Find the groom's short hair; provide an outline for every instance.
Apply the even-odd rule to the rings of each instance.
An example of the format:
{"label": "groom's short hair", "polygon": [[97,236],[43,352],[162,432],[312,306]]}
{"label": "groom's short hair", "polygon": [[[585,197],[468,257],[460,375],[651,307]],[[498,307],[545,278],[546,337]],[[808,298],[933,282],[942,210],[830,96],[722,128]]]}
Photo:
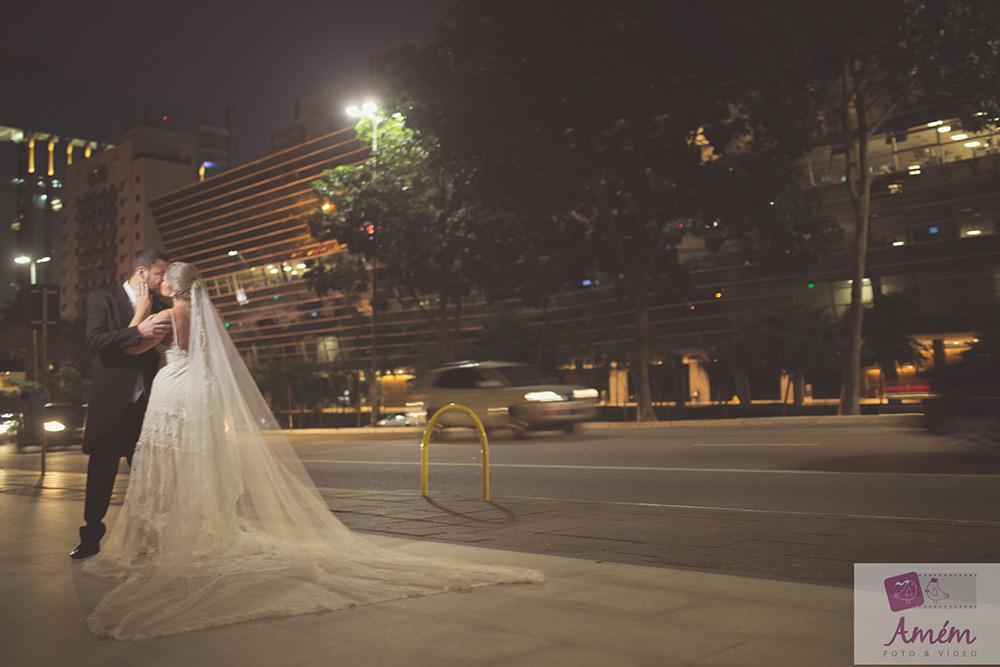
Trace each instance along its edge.
{"label": "groom's short hair", "polygon": [[152,268],[158,260],[169,261],[168,256],[164,253],[155,249],[146,248],[138,251],[133,260],[131,267],[130,275],[134,275],[137,270],[142,267],[148,270]]}

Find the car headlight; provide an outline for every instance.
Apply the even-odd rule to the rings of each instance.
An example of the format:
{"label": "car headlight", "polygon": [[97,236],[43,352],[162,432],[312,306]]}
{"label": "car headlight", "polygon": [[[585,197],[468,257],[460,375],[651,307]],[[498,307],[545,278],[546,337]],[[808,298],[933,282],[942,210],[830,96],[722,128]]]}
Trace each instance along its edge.
{"label": "car headlight", "polygon": [[562,401],[563,397],[557,393],[552,391],[539,391],[535,392],[529,392],[524,394],[524,400],[536,402],[549,402]]}
{"label": "car headlight", "polygon": [[576,399],[597,399],[599,395],[598,390],[591,388],[585,389],[575,389],[573,392],[573,397]]}
{"label": "car headlight", "polygon": [[44,423],[44,429],[49,432],[58,432],[66,430],[66,426],[60,422],[56,421],[48,421]]}

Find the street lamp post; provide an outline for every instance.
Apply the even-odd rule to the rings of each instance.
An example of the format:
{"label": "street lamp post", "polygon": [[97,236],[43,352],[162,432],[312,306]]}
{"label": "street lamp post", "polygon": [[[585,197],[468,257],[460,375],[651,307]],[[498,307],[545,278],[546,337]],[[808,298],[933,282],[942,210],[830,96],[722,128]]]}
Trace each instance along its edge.
{"label": "street lamp post", "polygon": [[[45,410],[48,360],[47,356],[48,344],[47,334],[48,322],[48,290],[47,286],[41,290],[42,366],[41,376],[39,376],[38,353],[39,346],[38,339],[38,329],[32,326],[32,380],[40,385],[42,394],[41,435],[42,454],[41,459],[41,474],[46,472],[47,432],[45,428]],[[29,264],[29,272],[30,286],[34,288],[37,284],[36,275],[36,265],[50,261],[52,257],[46,256],[36,260],[26,256],[18,256],[14,261],[19,264]],[[31,290],[29,289],[26,302],[31,298]]]}
{"label": "street lamp post", "polygon": [[[378,417],[377,355],[377,320],[376,311],[377,263],[378,236],[376,234],[374,247],[371,257],[371,282],[372,286],[371,307],[371,359],[369,389],[369,403],[371,411],[370,422],[371,426],[376,426]],[[373,101],[366,101],[360,107],[353,105],[348,107],[345,111],[349,116],[370,119],[373,123],[372,146],[371,158],[373,162],[373,184],[378,178],[378,126],[382,119],[378,112],[377,104]],[[378,232],[373,227],[373,235]]]}

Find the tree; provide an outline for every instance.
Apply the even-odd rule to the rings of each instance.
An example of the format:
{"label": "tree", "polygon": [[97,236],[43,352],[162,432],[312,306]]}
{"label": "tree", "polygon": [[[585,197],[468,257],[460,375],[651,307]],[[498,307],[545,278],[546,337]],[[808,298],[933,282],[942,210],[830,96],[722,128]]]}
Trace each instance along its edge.
{"label": "tree", "polygon": [[556,374],[559,364],[557,337],[550,327],[540,324],[530,322],[516,313],[508,310],[501,310],[485,318],[481,323],[482,327],[473,338],[462,346],[463,356],[474,359],[491,359],[526,363],[535,367],[537,371],[545,375]]}
{"label": "tree", "polygon": [[868,307],[864,316],[863,327],[864,352],[870,355],[880,366],[885,379],[893,380],[898,379],[897,364],[912,363],[922,358],[923,347],[908,335],[913,329],[917,305],[913,293],[908,291],[882,294],[876,289],[872,306]]}
{"label": "tree", "polygon": [[307,286],[321,298],[331,293],[338,294],[351,314],[354,325],[355,347],[354,369],[351,373],[351,388],[357,419],[357,427],[361,426],[361,407],[362,385],[360,376],[361,362],[358,358],[363,330],[370,321],[364,314],[362,303],[365,293],[369,291],[369,272],[361,256],[341,253],[321,261],[307,260],[308,269],[305,275]]}
{"label": "tree", "polygon": [[288,426],[292,428],[292,412],[298,408],[313,410],[319,407],[317,400],[320,395],[320,378],[313,363],[300,361],[293,361],[275,356],[268,356],[261,359],[250,368],[252,376],[262,393],[270,393],[274,404],[288,413]]}
{"label": "tree", "polygon": [[597,1],[532,3],[521,0],[494,2],[469,0],[448,5],[452,26],[442,29],[426,57],[411,116],[417,125],[439,135],[446,150],[474,163],[480,181],[489,185],[498,201],[530,223],[531,230],[555,230],[562,239],[587,240],[590,249],[578,254],[578,262],[592,272],[602,271],[625,284],[635,308],[634,369],[642,419],[654,421],[648,379],[649,354],[648,297],[651,282],[677,269],[675,247],[681,236],[672,221],[693,215],[695,199],[690,179],[701,159],[701,150],[694,142],[703,103],[691,94],[692,78],[674,67],[692,56],[686,50],[693,40],[684,38],[683,17],[664,22],[662,10],[638,2],[628,9]]}
{"label": "tree", "polygon": [[[313,233],[319,240],[337,240],[372,267],[371,276],[376,276],[378,292],[372,296],[377,310],[386,293],[410,299],[435,328],[444,359],[452,360],[460,331],[463,300],[477,284],[490,288],[490,277],[502,272],[496,269],[510,263],[505,245],[485,242],[477,236],[477,230],[504,227],[500,215],[479,204],[464,171],[454,162],[443,158],[432,135],[407,128],[401,115],[360,120],[356,128],[360,141],[370,142],[377,123],[378,153],[362,164],[342,166],[327,172],[312,185],[322,206],[306,217]],[[319,263],[311,267],[307,278],[314,286],[336,288],[337,276]]]}
{"label": "tree", "polygon": [[714,356],[734,371],[736,392],[742,402],[749,402],[750,395],[746,375],[754,373],[787,374],[794,389],[794,402],[798,405],[803,402],[806,376],[811,373],[823,373],[836,365],[838,356],[838,330],[832,318],[824,309],[798,305],[780,305],[760,310],[741,323],[731,338],[718,348]]}
{"label": "tree", "polygon": [[[449,25],[442,28],[411,81],[409,119],[440,138],[442,150],[474,165],[476,180],[491,192],[498,205],[516,213],[514,219],[529,237],[547,229],[564,242],[577,243],[574,260],[588,272],[618,280],[634,307],[633,370],[641,420],[654,421],[648,372],[650,361],[649,294],[654,283],[679,281],[684,273],[675,252],[688,220],[709,218],[710,199],[717,194],[711,184],[723,172],[711,162],[745,140],[752,124],[732,122],[730,64],[719,58],[720,48],[708,38],[715,20],[699,3],[658,1],[614,3],[586,0],[541,3],[524,0],[460,0],[448,4]],[[552,257],[552,246],[542,238],[543,256]],[[770,192],[756,191],[753,196],[771,201]]]}
{"label": "tree", "polygon": [[846,181],[854,219],[851,303],[846,318],[840,414],[858,414],[860,407],[860,361],[864,312],[862,286],[866,268],[873,173],[869,160],[869,142],[894,114],[921,104],[960,116],[964,128],[975,130],[1000,119],[1000,41],[995,38],[995,28],[1000,22],[1000,3],[959,0],[883,0],[874,3],[862,0],[831,3],[819,0],[770,0],[753,4],[749,12],[745,3],[723,0],[712,3],[727,29],[732,60],[753,65],[753,77],[762,90],[785,91],[817,112],[825,125],[833,129],[846,157]]}

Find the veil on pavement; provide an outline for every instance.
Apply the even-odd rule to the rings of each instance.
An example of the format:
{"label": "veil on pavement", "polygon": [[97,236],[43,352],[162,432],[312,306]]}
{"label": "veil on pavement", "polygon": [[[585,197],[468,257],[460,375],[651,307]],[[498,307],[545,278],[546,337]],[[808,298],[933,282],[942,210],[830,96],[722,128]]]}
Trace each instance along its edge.
{"label": "veil on pavement", "polygon": [[147,638],[262,618],[345,608],[401,598],[500,583],[541,583],[545,578],[539,571],[410,556],[382,548],[354,534],[332,514],[272,414],[200,282],[196,280],[192,294],[187,376],[185,382],[183,428],[177,428],[174,488],[164,489],[163,512],[157,523],[161,528],[155,545],[134,549],[127,533],[128,496],[101,554],[84,563],[85,572],[124,579],[101,600],[88,621],[93,632],[121,639]]}

